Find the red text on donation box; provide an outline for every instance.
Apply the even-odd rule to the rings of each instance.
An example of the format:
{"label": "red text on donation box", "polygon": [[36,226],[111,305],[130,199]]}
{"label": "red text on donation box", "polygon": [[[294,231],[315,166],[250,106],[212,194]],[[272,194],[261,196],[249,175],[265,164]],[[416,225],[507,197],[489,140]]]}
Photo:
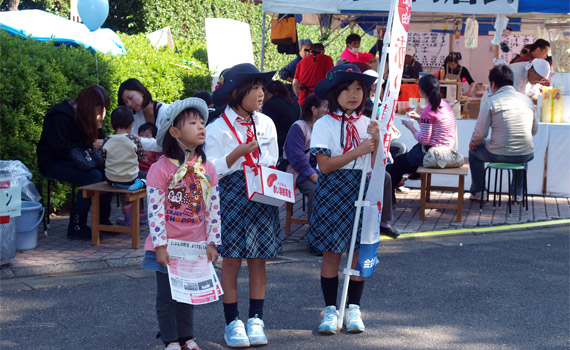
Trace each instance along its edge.
{"label": "red text on donation box", "polygon": [[[281,206],[286,202],[295,203],[296,199],[293,175],[289,173],[280,171],[275,169],[259,165],[254,168],[243,164],[247,188],[247,196],[249,200],[255,201],[274,206]],[[254,169],[257,169],[257,174],[255,174]]]}

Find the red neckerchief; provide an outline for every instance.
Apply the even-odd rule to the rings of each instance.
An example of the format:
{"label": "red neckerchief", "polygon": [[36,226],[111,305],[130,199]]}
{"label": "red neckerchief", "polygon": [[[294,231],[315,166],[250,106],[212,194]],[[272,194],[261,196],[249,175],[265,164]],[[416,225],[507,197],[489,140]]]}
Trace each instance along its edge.
{"label": "red neckerchief", "polygon": [[[349,116],[345,116],[346,130],[346,136],[345,138],[343,154],[349,151],[354,148],[358,147],[360,143],[360,137],[356,127],[355,128],[354,122],[358,120],[361,115],[355,116],[351,115]],[[334,113],[329,113],[333,118],[342,122],[342,116]]]}
{"label": "red neckerchief", "polygon": [[[254,121],[254,117],[252,115],[250,122],[245,121],[240,115],[236,119],[238,123],[248,127],[246,134],[246,143],[248,143],[255,139],[255,136],[252,127]],[[253,159],[259,160],[259,152],[257,148],[249,154],[247,154],[243,157],[246,159],[245,163],[249,166],[255,169],[256,167],[255,163]],[[235,129],[229,120],[225,112],[221,115],[228,127],[232,132],[236,138],[239,144],[243,144],[239,137]]]}

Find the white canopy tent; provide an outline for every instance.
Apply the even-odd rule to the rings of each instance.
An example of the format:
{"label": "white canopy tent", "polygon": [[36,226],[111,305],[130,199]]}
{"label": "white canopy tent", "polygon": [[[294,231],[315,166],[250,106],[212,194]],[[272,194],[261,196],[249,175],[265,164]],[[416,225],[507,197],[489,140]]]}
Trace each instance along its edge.
{"label": "white canopy tent", "polygon": [[[570,2],[563,0],[546,0],[538,2],[534,0],[412,0],[412,14],[410,31],[424,32],[439,31],[453,32],[454,24],[459,23],[459,30],[467,17],[478,17],[480,31],[488,32],[493,30],[495,15],[502,14],[510,17],[509,26],[516,27],[517,34],[532,34],[537,38],[542,37],[546,38],[544,23],[548,20],[554,18],[561,18],[563,22],[569,20]],[[332,28],[339,28],[343,25],[352,22],[359,24],[368,32],[377,25],[384,26],[386,22],[388,9],[390,4],[388,0],[264,0],[262,5],[264,14],[261,65],[263,71],[265,33],[271,28],[266,28],[265,21],[265,13],[277,18],[278,14],[295,14],[302,15],[301,24],[310,24],[315,25],[322,24],[325,19],[332,22]],[[481,53],[476,53],[477,58]]]}
{"label": "white canopy tent", "polygon": [[[364,13],[377,12],[385,12],[389,11],[390,1],[386,0],[317,0],[313,1],[307,0],[263,0],[263,11],[275,13],[316,14]],[[421,12],[454,13],[485,14],[515,14],[518,10],[519,0],[478,0],[462,1],[424,0],[415,0],[412,4],[412,12]]]}

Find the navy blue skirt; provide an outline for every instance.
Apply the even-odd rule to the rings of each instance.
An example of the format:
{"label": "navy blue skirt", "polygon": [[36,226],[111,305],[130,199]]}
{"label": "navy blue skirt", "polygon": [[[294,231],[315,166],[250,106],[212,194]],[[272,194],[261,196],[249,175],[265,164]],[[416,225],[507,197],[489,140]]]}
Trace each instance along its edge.
{"label": "navy blue skirt", "polygon": [[[307,237],[309,245],[319,250],[336,253],[348,252],[351,238],[356,211],[355,202],[358,198],[362,170],[340,169],[329,173],[320,175],[317,182],[311,218]],[[362,227],[362,214],[361,210],[355,249],[358,253]],[[367,177],[365,188],[365,194],[369,181]]]}
{"label": "navy blue skirt", "polygon": [[219,179],[220,199],[220,212],[222,239],[222,243],[218,250],[222,257],[235,258],[272,258],[276,257],[281,246],[279,215],[278,207],[268,205],[248,200],[247,195],[245,179],[243,171],[237,171],[231,174]]}

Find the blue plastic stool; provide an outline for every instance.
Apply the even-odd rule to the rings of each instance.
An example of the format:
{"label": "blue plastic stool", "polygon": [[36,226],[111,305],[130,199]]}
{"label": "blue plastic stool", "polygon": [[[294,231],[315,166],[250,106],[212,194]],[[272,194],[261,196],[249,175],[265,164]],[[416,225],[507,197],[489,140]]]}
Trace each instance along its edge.
{"label": "blue plastic stool", "polygon": [[[512,214],[511,203],[511,175],[512,173],[515,180],[514,187],[516,191],[517,185],[516,177],[514,175],[514,171],[523,171],[523,206],[528,212],[528,202],[527,179],[525,165],[520,163],[489,163],[486,169],[487,185],[487,199],[489,197],[491,174],[491,170],[495,168],[495,180],[493,200],[493,210],[496,206],[497,188],[497,181],[499,177],[499,194],[498,206],[501,207],[501,199],[503,170],[507,170],[508,178],[508,210],[509,214]],[[480,211],[482,211],[485,189],[481,193]],[[516,201],[516,193],[514,194],[515,199]],[[499,176],[497,174],[500,170]]]}

